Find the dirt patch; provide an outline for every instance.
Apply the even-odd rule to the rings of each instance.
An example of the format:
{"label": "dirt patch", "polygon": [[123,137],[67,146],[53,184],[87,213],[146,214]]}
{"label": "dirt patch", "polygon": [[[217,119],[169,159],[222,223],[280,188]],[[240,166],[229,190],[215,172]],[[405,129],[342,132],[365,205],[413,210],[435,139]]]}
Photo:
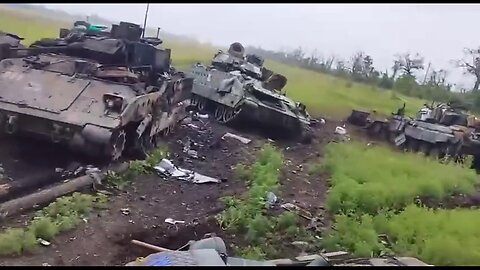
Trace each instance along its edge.
{"label": "dirt patch", "polygon": [[[166,181],[155,175],[140,177],[122,193],[112,197],[107,210],[92,215],[87,219],[88,223],[81,225],[78,229],[61,235],[54,239],[51,246],[47,248],[40,248],[31,254],[26,254],[20,257],[4,258],[1,264],[6,265],[38,265],[45,263],[52,265],[120,265],[129,260],[134,259],[137,254],[131,256],[131,246],[125,242],[135,237],[144,235],[142,239],[154,244],[158,243],[163,244],[162,239],[170,237],[176,238],[179,229],[185,226],[189,228],[195,224],[201,224],[205,217],[214,215],[222,210],[222,206],[217,199],[221,196],[243,193],[245,184],[234,179],[232,167],[239,163],[251,163],[254,158],[255,151],[260,148],[263,142],[261,138],[254,138],[250,144],[246,145],[231,139],[221,140],[221,136],[228,131],[235,132],[226,127],[208,123],[204,125],[197,122],[192,122],[200,128],[181,126],[168,142],[171,153],[175,153],[172,159],[175,164],[186,169],[191,169],[203,174],[223,180],[221,184],[193,184],[174,180]],[[197,143],[196,149],[201,158],[193,159],[183,152],[183,145],[188,138]],[[186,221],[186,225],[170,226],[163,221],[167,218]],[[17,218],[14,223],[2,225],[14,226],[27,219],[28,215],[23,218]],[[121,213],[121,208],[128,208],[130,213],[126,215]],[[175,244],[186,244],[179,239]],[[143,233],[149,231],[148,235]]]}
{"label": "dirt patch", "polygon": [[[214,232],[225,240],[228,246],[242,242],[242,236],[225,235],[212,217],[223,210],[223,206],[218,199],[223,196],[241,194],[246,190],[245,182],[235,179],[233,169],[238,163],[251,164],[254,160],[255,154],[267,140],[259,134],[242,132],[207,121],[203,123],[195,121],[178,128],[167,143],[172,154],[172,160],[177,166],[223,180],[221,184],[194,184],[174,180],[166,181],[155,175],[140,177],[122,192],[110,198],[108,209],[91,215],[86,222],[75,230],[60,235],[53,240],[51,246],[39,248],[32,253],[17,257],[3,258],[0,265],[39,265],[46,263],[53,265],[123,265],[139,256],[148,255],[151,251],[129,244],[130,239],[136,239],[168,248],[177,249],[193,239],[199,239],[206,233]],[[293,202],[319,216],[324,216],[323,204],[327,187],[325,175],[309,175],[306,170],[306,164],[320,162],[323,155],[323,146],[330,141],[337,123],[327,121],[326,125],[319,126],[314,129],[316,136],[313,144],[307,145],[295,142],[281,141],[273,142],[284,151],[286,162],[280,181],[283,187],[278,195],[280,202]],[[227,131],[252,139],[251,143],[245,145],[234,139],[220,139]],[[183,151],[185,144],[189,141],[196,142],[190,148],[197,151],[199,158],[193,158]],[[185,221],[185,224],[170,225],[164,222],[166,218]],[[16,220],[15,224],[19,224],[19,220],[26,221],[25,217]],[[122,213],[121,209],[128,209],[128,214]]]}
{"label": "dirt patch", "polygon": [[447,197],[440,200],[432,198],[426,197],[421,198],[420,200],[422,204],[430,208],[437,209],[441,208],[442,209],[466,208],[478,208],[480,205],[480,185],[476,185],[476,190],[473,194],[469,195],[463,194],[455,194]]}

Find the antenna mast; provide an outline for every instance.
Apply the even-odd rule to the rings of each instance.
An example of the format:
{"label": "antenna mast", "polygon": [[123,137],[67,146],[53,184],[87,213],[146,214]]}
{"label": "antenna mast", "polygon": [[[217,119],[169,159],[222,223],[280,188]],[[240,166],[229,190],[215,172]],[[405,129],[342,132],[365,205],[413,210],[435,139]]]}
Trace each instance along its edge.
{"label": "antenna mast", "polygon": [[146,28],[147,19],[148,15],[149,7],[149,3],[147,3],[145,15],[144,20],[143,30],[142,37],[143,39],[145,34]]}

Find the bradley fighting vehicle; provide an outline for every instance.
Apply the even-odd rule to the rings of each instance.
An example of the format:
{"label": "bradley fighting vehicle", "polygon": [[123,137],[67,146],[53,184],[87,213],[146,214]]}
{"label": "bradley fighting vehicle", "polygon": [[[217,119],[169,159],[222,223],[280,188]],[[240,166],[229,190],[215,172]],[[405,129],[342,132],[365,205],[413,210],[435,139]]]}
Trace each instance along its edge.
{"label": "bradley fighting vehicle", "polygon": [[185,109],[189,102],[192,80],[184,78],[184,74],[175,72],[170,65],[170,50],[157,48],[162,41],[158,38],[141,38],[143,30],[139,25],[123,22],[117,25],[113,25],[110,32],[82,31],[77,26],[70,30],[61,29],[60,38],[39,40],[27,48],[2,47],[8,53],[9,57],[0,61],[0,132],[10,134],[27,134],[48,139],[55,143],[67,145],[71,149],[98,158],[117,159],[126,151],[144,156],[158,141],[160,136],[167,134],[174,125],[186,115]]}
{"label": "bradley fighting vehicle", "polygon": [[405,104],[397,113],[393,113],[389,119],[371,118],[371,113],[353,110],[348,120],[350,122],[357,125],[365,126],[371,135],[384,135],[394,144],[409,151],[416,152],[418,151],[435,158],[452,157],[458,159],[465,155],[480,156],[480,139],[477,132],[480,124],[473,116],[466,113],[460,108],[456,108],[447,104],[440,104],[428,106],[426,104],[420,109],[415,117],[411,118],[404,115]]}
{"label": "bradley fighting vehicle", "polygon": [[259,123],[264,126],[279,128],[286,131],[291,135],[309,135],[309,127],[311,120],[305,106],[301,103],[297,103],[284,95],[281,91],[286,84],[287,80],[284,76],[274,73],[263,66],[263,59],[255,55],[245,55],[244,47],[239,43],[233,43],[227,52],[219,51],[214,57],[209,67],[197,63],[191,70],[190,76],[194,78],[191,105],[196,106],[198,110],[212,112],[217,121],[226,124],[241,119]]}

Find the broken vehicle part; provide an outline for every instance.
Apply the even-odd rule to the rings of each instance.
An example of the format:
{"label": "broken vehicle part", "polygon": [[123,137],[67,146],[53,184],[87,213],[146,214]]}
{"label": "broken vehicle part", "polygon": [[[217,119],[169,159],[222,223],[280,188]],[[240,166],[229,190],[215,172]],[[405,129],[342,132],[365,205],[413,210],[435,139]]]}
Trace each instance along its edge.
{"label": "broken vehicle part", "polygon": [[192,171],[176,167],[171,161],[166,159],[162,159],[162,161],[156,166],[154,168],[159,174],[169,178],[172,178],[198,184],[207,183],[220,183],[221,180],[203,175]]}

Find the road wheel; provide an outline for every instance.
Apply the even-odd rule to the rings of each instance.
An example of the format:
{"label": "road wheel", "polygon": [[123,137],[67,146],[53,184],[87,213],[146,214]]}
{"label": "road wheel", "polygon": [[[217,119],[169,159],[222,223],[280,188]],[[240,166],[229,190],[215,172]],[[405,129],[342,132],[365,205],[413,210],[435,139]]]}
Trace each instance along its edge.
{"label": "road wheel", "polygon": [[441,153],[442,151],[440,146],[436,144],[434,144],[431,148],[429,154],[430,157],[434,159],[439,159],[441,157]]}
{"label": "road wheel", "polygon": [[418,141],[415,139],[407,138],[406,145],[406,150],[409,152],[413,152],[411,153],[417,152],[418,148]]}
{"label": "road wheel", "polygon": [[430,151],[431,145],[430,143],[426,142],[419,142],[419,152],[423,153],[426,156],[428,156]]}
{"label": "road wheel", "polygon": [[224,119],[225,109],[223,105],[218,105],[215,110],[214,116],[217,121],[221,123],[224,123]]}
{"label": "road wheel", "polygon": [[198,99],[197,108],[199,112],[205,112],[207,105],[207,100],[205,98],[201,97],[197,97]]}

